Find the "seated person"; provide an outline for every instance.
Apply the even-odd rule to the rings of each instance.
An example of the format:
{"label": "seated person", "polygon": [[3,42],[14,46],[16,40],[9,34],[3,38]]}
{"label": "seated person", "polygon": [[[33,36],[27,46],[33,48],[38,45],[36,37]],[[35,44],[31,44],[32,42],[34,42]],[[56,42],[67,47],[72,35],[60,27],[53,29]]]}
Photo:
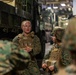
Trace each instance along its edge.
{"label": "seated person", "polygon": [[[61,49],[63,34],[64,36],[64,29],[60,28],[58,28],[54,30],[53,35],[53,41],[54,43],[52,48],[50,52],[48,52],[50,53],[46,55],[43,60],[42,67],[44,69],[50,72],[50,73],[54,73],[55,72],[56,73],[57,72],[59,67],[60,67],[60,63],[62,59],[63,56],[61,55],[62,51]],[[70,64],[67,62],[66,62],[66,63]],[[64,59],[66,59],[65,57]],[[62,63],[63,65],[63,62]]]}
{"label": "seated person", "polygon": [[21,25],[22,33],[20,33],[16,36],[14,37],[13,42],[18,45],[18,48],[21,49],[26,50],[30,56],[31,58],[31,62],[28,63],[30,64],[26,67],[27,69],[30,73],[30,75],[40,75],[40,72],[39,67],[37,63],[36,57],[39,53],[40,55],[41,49],[41,43],[39,37],[36,35],[35,34],[32,30],[32,26],[31,21],[27,20],[23,21],[22,21]]}

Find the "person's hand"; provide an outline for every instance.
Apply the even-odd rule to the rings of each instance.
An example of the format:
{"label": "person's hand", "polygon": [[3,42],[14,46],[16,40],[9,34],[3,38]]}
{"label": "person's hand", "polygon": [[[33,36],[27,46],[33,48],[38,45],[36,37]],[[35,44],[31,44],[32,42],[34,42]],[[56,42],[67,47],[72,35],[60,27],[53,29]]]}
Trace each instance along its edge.
{"label": "person's hand", "polygon": [[32,51],[32,48],[28,46],[27,47],[26,45],[25,50],[28,52]]}
{"label": "person's hand", "polygon": [[42,68],[46,69],[47,68],[47,64],[45,62],[43,65],[42,63]]}
{"label": "person's hand", "polygon": [[48,67],[50,71],[53,71],[54,69],[54,65],[52,65]]}

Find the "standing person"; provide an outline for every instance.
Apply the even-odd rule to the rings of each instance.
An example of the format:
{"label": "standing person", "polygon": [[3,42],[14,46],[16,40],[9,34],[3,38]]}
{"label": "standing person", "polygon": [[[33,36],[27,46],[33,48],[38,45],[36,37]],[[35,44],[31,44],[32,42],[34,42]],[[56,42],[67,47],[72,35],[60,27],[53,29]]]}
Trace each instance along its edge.
{"label": "standing person", "polygon": [[72,60],[72,63],[67,67],[66,68],[62,67],[60,69],[58,73],[58,74],[55,75],[76,75],[76,17],[73,18],[72,17],[69,21],[69,23],[66,29],[62,43],[62,50],[65,50],[66,52],[66,50],[70,52]]}
{"label": "standing person", "polygon": [[35,32],[31,31],[32,27],[31,22],[27,20],[25,22],[24,20],[21,24],[21,28],[23,32],[22,33],[17,35],[13,40],[14,43],[17,44],[20,49],[23,49],[27,51],[31,57],[31,61],[29,63],[27,67],[25,66],[27,70],[28,71],[25,71],[26,74],[24,75],[28,75],[27,72],[29,72],[29,75],[40,75],[40,72],[38,67],[37,62],[35,58],[36,55],[40,53],[41,49],[41,46],[39,38],[35,35],[34,34],[34,33]]}

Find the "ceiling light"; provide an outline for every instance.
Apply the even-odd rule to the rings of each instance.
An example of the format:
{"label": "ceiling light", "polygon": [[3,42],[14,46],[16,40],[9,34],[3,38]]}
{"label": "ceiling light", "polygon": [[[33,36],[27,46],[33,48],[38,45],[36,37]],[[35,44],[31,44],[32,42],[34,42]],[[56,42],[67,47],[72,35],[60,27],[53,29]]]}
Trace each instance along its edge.
{"label": "ceiling light", "polygon": [[54,6],[53,9],[58,9],[58,7],[56,6]]}
{"label": "ceiling light", "polygon": [[61,6],[66,6],[66,4],[62,3]]}
{"label": "ceiling light", "polygon": [[51,9],[51,7],[47,7],[47,9]]}

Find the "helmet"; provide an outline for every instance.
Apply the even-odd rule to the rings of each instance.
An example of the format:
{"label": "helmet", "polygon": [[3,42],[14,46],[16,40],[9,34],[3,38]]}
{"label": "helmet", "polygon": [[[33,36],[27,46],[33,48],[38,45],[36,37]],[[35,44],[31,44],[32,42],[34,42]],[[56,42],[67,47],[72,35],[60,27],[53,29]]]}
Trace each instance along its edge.
{"label": "helmet", "polygon": [[54,28],[53,33],[53,34],[59,42],[61,42],[64,34],[64,29],[60,27],[56,27],[58,28]]}

